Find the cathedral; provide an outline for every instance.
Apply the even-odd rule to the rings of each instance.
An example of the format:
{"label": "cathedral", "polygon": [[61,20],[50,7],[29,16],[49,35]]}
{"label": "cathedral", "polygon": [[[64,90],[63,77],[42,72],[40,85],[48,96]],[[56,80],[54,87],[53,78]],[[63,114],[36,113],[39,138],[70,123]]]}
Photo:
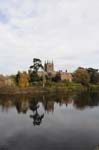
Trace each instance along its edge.
{"label": "cathedral", "polygon": [[44,68],[45,72],[49,73],[53,73],[54,71],[54,65],[53,61],[51,62],[47,61],[46,63],[45,61]]}
{"label": "cathedral", "polygon": [[[66,72],[60,71],[55,71],[54,69],[54,65],[53,61],[51,62],[52,61],[48,61],[46,62],[45,60],[44,69],[45,75],[46,75],[51,78],[52,77],[54,77],[58,74],[60,74],[60,77],[62,81],[66,80],[67,81],[72,82],[72,74],[67,72],[67,69]],[[42,72],[39,72],[39,75],[42,76]]]}

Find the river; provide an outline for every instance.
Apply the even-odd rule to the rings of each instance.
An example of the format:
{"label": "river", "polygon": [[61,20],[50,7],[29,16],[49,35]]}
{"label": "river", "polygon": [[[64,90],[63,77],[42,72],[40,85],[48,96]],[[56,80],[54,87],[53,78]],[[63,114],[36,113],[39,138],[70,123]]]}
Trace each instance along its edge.
{"label": "river", "polygon": [[94,150],[99,144],[99,93],[89,93],[67,94],[62,94],[52,93],[54,94],[38,95],[0,95],[0,150]]}

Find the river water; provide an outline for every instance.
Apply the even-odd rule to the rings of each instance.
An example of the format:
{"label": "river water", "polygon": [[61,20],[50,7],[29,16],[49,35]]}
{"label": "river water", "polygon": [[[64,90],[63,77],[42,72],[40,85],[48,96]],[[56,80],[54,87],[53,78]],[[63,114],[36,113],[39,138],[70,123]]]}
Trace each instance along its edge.
{"label": "river water", "polygon": [[94,150],[99,144],[99,93],[90,93],[68,94],[53,94],[39,95],[32,96],[34,95],[0,95],[0,150]]}

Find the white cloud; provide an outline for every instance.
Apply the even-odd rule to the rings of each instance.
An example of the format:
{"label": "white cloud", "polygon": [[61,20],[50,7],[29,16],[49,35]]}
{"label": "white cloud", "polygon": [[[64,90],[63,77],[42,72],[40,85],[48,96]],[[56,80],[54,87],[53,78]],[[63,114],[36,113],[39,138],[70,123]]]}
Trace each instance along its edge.
{"label": "white cloud", "polygon": [[56,64],[56,69],[66,69],[66,66],[70,70],[77,67],[82,65],[87,66],[91,66],[99,68],[99,64],[97,63],[99,52],[99,8],[99,1],[97,0],[56,0],[15,0],[0,0],[0,11],[5,15],[7,19],[6,23],[3,22],[2,18],[0,18],[0,73],[14,73],[21,69],[28,69],[29,65],[31,65],[33,57],[38,57],[44,60],[47,59],[54,60]]}

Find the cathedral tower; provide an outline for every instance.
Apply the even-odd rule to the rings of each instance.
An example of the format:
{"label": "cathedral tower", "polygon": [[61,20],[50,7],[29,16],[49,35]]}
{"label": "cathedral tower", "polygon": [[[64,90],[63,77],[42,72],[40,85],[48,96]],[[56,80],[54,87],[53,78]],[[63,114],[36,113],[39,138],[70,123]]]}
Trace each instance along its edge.
{"label": "cathedral tower", "polygon": [[52,60],[52,62],[46,61],[48,62],[45,62],[44,68],[45,66],[45,71],[48,73],[53,73],[54,71],[54,64]]}

